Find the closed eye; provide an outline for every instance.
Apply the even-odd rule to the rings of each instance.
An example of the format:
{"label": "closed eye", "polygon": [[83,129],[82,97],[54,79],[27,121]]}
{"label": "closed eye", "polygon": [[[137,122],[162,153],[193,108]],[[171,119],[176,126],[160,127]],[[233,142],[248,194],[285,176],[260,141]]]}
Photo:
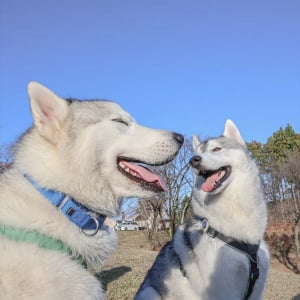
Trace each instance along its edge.
{"label": "closed eye", "polygon": [[112,121],[124,124],[125,126],[129,126],[129,124],[125,121],[123,119],[117,118],[116,119],[112,119]]}
{"label": "closed eye", "polygon": [[216,147],[211,151],[216,152],[217,152],[221,150],[223,148],[219,147]]}

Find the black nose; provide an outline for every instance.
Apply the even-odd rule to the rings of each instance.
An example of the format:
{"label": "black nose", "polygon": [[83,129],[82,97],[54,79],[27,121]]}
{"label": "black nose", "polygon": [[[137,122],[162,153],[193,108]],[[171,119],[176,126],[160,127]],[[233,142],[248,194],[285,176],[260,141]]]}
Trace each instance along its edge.
{"label": "black nose", "polygon": [[173,137],[179,144],[183,144],[184,140],[184,136],[178,133],[173,132],[175,133],[173,133]]}
{"label": "black nose", "polygon": [[196,169],[200,167],[202,159],[201,156],[197,155],[196,155],[192,157],[189,162],[193,168],[197,168]]}

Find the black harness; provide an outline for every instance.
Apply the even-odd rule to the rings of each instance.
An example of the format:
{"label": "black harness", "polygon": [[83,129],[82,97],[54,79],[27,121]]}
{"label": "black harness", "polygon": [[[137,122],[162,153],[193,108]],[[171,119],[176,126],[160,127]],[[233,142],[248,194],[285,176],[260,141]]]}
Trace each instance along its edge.
{"label": "black harness", "polygon": [[210,227],[209,227],[207,231],[207,233],[210,237],[219,239],[226,243],[227,245],[236,250],[244,252],[248,258],[249,259],[250,267],[247,292],[245,296],[245,300],[249,298],[253,290],[256,281],[259,277],[258,258],[257,252],[259,247],[259,245],[254,244],[250,244],[235,240],[231,238],[226,236]]}
{"label": "black harness", "polygon": [[[251,244],[236,240],[230,237],[226,236],[209,226],[208,220],[198,216],[193,217],[196,221],[200,221],[202,226],[201,233],[206,233],[212,238],[217,238],[223,241],[227,245],[233,249],[241,252],[245,253],[249,260],[249,271],[248,286],[247,291],[245,295],[244,300],[248,299],[252,293],[256,281],[259,277],[258,258],[257,252],[259,248],[259,244]],[[183,268],[181,261],[180,264],[180,268],[184,276],[186,276],[186,272]],[[185,238],[185,242],[189,244],[188,240]]]}

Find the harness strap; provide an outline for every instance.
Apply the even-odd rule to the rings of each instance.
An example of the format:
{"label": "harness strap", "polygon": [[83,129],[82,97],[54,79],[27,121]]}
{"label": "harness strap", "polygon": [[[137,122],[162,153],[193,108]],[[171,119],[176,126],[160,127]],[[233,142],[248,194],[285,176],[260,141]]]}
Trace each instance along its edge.
{"label": "harness strap", "polygon": [[252,253],[254,254],[249,254],[250,268],[250,274],[248,282],[248,290],[246,295],[245,300],[249,298],[252,293],[256,281],[259,277],[259,272],[258,263],[257,265],[258,258],[257,253]]}
{"label": "harness strap", "polygon": [[223,241],[223,242],[237,251],[240,251],[245,253],[249,260],[250,268],[249,275],[247,292],[245,296],[244,300],[248,299],[252,293],[256,281],[259,277],[258,258],[257,251],[258,253],[259,245],[257,244],[251,244],[236,240],[230,237],[228,237],[209,226],[207,219],[195,215],[195,219],[198,221],[200,220],[202,224],[203,232],[207,233],[210,237],[219,239]]}

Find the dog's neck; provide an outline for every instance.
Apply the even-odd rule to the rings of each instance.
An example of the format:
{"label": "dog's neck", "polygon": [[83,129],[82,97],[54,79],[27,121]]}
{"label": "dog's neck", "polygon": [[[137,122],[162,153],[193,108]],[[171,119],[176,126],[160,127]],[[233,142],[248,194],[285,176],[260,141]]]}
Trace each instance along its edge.
{"label": "dog's neck", "polygon": [[[264,232],[267,220],[267,216],[265,204],[263,200],[257,201],[250,210],[245,210],[234,203],[233,199],[220,198],[213,203],[200,204],[197,200],[194,199],[193,204],[193,208],[194,214],[208,219],[210,225],[215,229],[227,236],[252,244],[258,243],[263,237]],[[247,202],[247,195],[245,195],[245,202]],[[248,211],[251,213],[246,213]]]}
{"label": "dog's neck", "polygon": [[24,177],[31,183],[33,187],[37,190],[49,201],[56,207],[73,223],[77,225],[84,234],[94,236],[102,226],[106,218],[107,215],[99,214],[87,208],[65,194],[61,192],[53,190],[46,189],[40,186],[29,176],[25,174]]}

